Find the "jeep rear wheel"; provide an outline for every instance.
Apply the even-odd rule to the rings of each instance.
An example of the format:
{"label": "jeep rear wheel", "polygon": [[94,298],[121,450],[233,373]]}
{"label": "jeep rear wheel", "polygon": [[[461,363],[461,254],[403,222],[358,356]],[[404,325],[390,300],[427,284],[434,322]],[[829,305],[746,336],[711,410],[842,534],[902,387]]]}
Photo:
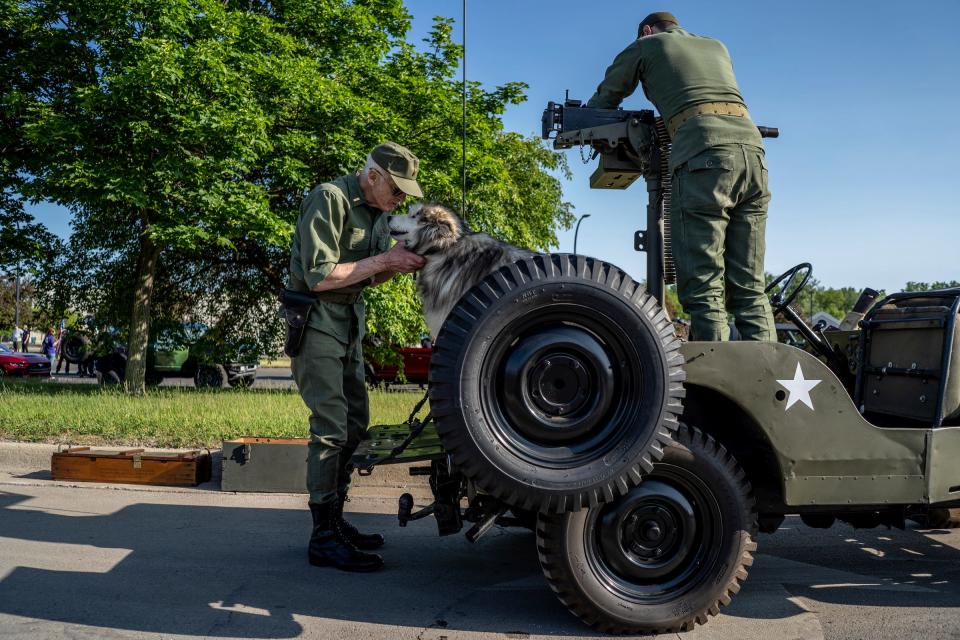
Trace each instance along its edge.
{"label": "jeep rear wheel", "polygon": [[220,365],[200,365],[197,370],[194,377],[195,388],[220,388],[224,387],[227,381],[227,374],[225,368]]}
{"label": "jeep rear wheel", "polygon": [[596,259],[568,255],[542,255],[521,260],[490,275],[464,295],[448,317],[436,341],[429,374],[431,408],[443,446],[463,474],[480,488],[514,507],[557,513],[595,506],[624,494],[652,469],[676,426],[683,393],[683,361],[671,323],[654,299],[622,270]]}
{"label": "jeep rear wheel", "polygon": [[61,352],[69,364],[80,364],[85,360],[91,348],[89,338],[80,334],[74,333],[70,333],[66,338]]}
{"label": "jeep rear wheel", "polygon": [[682,425],[651,474],[627,495],[607,505],[564,515],[540,515],[536,536],[540,562],[550,586],[572,613],[598,630],[611,633],[658,633],[686,631],[717,613],[741,587],[753,558],[756,516],[745,475],[731,455],[712,438],[695,429]]}

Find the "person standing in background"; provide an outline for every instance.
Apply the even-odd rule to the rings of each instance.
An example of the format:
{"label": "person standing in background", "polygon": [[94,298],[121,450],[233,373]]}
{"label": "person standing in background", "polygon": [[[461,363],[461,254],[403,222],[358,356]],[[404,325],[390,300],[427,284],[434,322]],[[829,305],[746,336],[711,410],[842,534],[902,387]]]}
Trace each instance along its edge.
{"label": "person standing in background", "polygon": [[51,364],[50,374],[52,375],[53,371],[53,363],[56,356],[56,346],[57,342],[54,336],[54,327],[49,327],[41,345],[41,352],[50,360]]}
{"label": "person standing in background", "polygon": [[15,352],[19,351],[21,347],[22,331],[19,326],[15,325],[12,334],[12,350]]}
{"label": "person standing in background", "polygon": [[[61,324],[61,326],[56,344],[57,363],[56,364],[56,373],[59,374],[61,369],[61,365],[66,364],[65,374],[70,375],[70,361],[65,356],[65,344],[67,333]],[[78,367],[78,375],[79,373],[79,365]]]}
{"label": "person standing in background", "polygon": [[24,327],[21,338],[21,352],[28,353],[28,348],[30,336],[30,330],[28,327]]}

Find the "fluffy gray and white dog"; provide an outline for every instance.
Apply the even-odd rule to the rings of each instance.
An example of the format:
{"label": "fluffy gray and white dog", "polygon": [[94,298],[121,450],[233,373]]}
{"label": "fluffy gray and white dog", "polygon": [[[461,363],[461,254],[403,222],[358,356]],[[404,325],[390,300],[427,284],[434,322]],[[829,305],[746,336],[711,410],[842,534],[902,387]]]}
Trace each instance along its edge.
{"label": "fluffy gray and white dog", "polygon": [[408,249],[426,258],[426,264],[418,274],[417,285],[422,301],[425,316],[432,338],[436,338],[447,316],[462,296],[486,276],[502,267],[535,253],[493,238],[485,233],[471,231],[465,222],[449,209],[437,204],[418,204],[411,206],[406,216],[391,216],[388,222],[391,235]]}

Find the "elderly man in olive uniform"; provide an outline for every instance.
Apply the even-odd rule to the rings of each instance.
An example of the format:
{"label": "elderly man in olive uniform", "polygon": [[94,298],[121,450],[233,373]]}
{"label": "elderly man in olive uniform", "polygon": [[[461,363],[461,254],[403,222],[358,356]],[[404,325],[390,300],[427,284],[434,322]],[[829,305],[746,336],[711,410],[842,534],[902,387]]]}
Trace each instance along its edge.
{"label": "elderly man in olive uniform", "polygon": [[743,340],[775,340],[775,328],[770,306],[764,291],[765,228],[769,201],[768,174],[761,137],[744,104],[727,50],[719,41],[686,32],[670,12],[655,12],[641,22],[637,39],[616,57],[587,107],[615,108],[640,84],[667,124],[672,143],[670,162],[673,175],[673,195],[671,218],[679,300],[691,317],[691,339],[716,341],[730,338],[726,311],[730,311]]}
{"label": "elderly man in olive uniform", "polygon": [[381,546],[385,540],[378,534],[361,534],[341,516],[352,472],[351,457],[368,427],[368,403],[361,346],[365,323],[363,288],[384,282],[399,272],[412,272],[423,266],[423,259],[399,244],[390,247],[390,237],[384,213],[392,211],[408,196],[423,197],[416,180],[419,161],[408,149],[389,141],[373,149],[363,170],[316,186],[303,201],[292,244],[290,267],[290,290],[317,294],[299,352],[292,360],[292,370],[302,398],[310,410],[310,440],[307,467],[307,486],[314,525],[308,549],[309,563],[318,566],[331,566],[350,571],[373,571],[383,565],[381,556],[363,552]]}

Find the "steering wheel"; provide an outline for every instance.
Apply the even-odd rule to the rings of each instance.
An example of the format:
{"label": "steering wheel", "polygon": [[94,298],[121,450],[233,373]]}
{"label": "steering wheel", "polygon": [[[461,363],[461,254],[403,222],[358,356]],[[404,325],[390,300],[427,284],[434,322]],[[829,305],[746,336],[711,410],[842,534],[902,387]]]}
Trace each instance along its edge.
{"label": "steering wheel", "polygon": [[[773,314],[776,315],[781,312],[793,302],[812,276],[812,265],[808,263],[801,263],[779,276],[765,288],[765,293],[769,294],[774,291],[770,298]],[[799,273],[803,273],[798,285],[790,291],[792,285]]]}

